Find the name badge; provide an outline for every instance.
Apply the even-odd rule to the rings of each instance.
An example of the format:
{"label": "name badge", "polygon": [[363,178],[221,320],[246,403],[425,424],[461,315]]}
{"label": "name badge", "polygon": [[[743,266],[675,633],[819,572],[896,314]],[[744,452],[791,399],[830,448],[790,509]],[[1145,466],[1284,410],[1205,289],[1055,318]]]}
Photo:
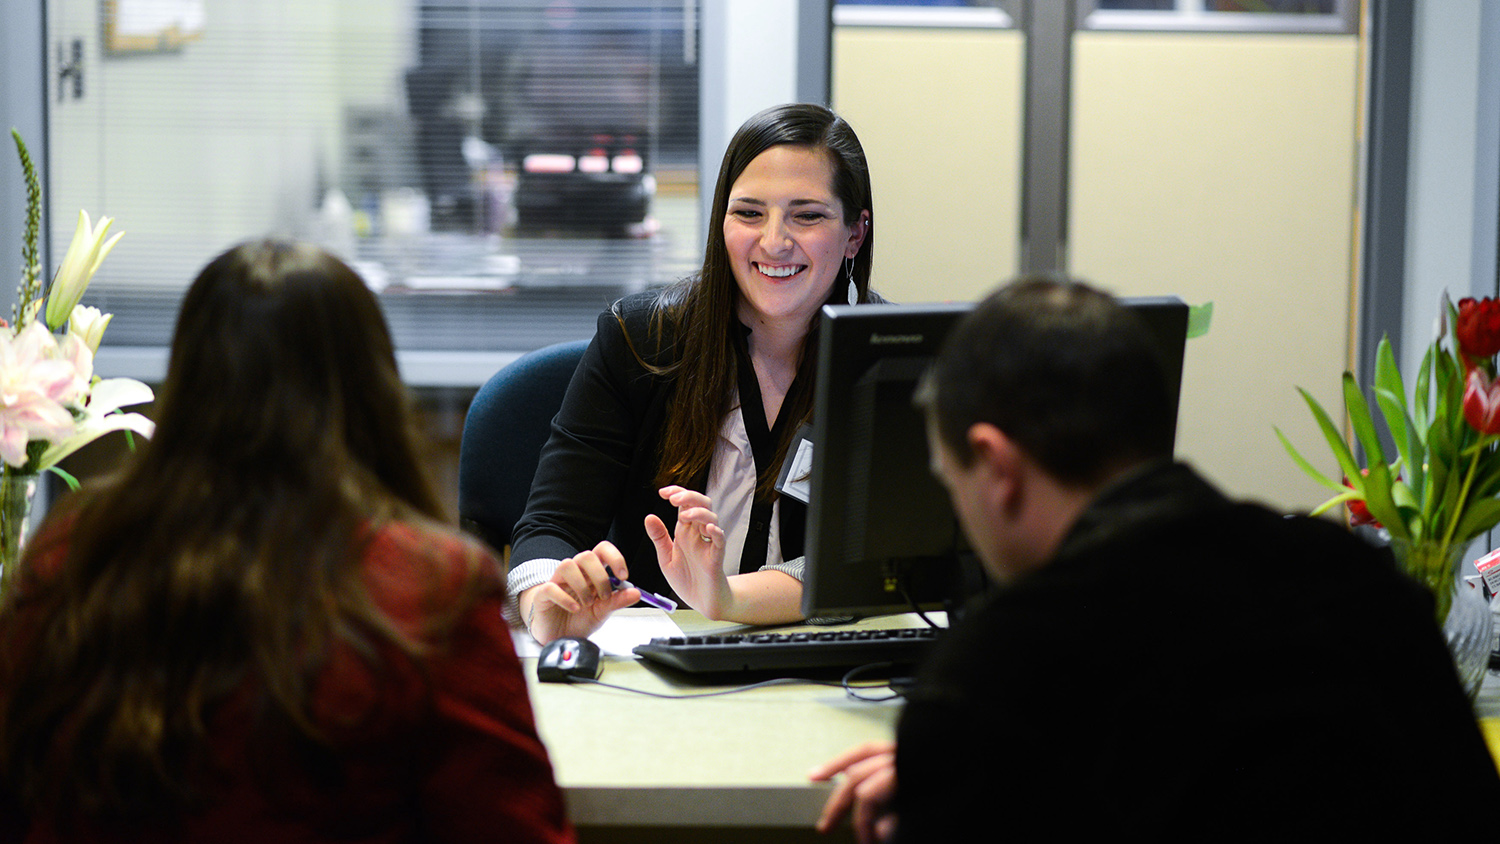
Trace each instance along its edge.
{"label": "name badge", "polygon": [[803,425],[796,434],[796,438],[790,447],[775,488],[781,494],[794,498],[806,504],[810,502],[810,478],[814,451],[810,425]]}

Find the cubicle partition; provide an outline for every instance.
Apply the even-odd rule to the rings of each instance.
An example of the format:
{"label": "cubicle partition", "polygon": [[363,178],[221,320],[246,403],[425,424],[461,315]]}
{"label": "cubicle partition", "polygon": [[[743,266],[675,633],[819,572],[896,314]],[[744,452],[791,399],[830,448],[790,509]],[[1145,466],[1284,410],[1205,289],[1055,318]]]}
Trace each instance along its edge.
{"label": "cubicle partition", "polygon": [[[1225,16],[1155,13],[1144,16],[1151,27],[1129,31],[1090,28],[1087,14],[1071,30],[1065,168],[1059,173],[1024,173],[1027,34],[1003,14],[933,9],[903,17],[837,16],[833,40],[833,102],[866,141],[876,191],[878,250],[872,284],[899,301],[970,300],[1024,268],[1018,243],[1025,222],[1025,185],[1057,181],[1065,201],[1065,269],[1122,295],[1177,294],[1192,304],[1214,303],[1213,330],[1188,344],[1177,452],[1234,494],[1306,510],[1326,496],[1289,461],[1273,434],[1273,425],[1317,455],[1321,438],[1295,387],[1305,387],[1327,407],[1340,406],[1339,377],[1350,364],[1354,327],[1361,40],[1344,15],[1316,15],[1310,31],[1251,31],[1239,17],[1227,31],[1201,31]],[[1100,20],[1140,21],[1122,10]]]}

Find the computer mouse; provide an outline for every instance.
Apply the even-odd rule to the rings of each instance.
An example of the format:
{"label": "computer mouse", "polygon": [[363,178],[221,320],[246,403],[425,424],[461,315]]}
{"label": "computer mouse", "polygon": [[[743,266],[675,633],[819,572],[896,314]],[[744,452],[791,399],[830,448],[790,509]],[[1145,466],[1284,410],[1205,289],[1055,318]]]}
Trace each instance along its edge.
{"label": "computer mouse", "polygon": [[569,682],[579,679],[597,679],[603,670],[599,646],[586,638],[561,638],[549,643],[542,648],[537,661],[537,675],[539,680],[545,682]]}

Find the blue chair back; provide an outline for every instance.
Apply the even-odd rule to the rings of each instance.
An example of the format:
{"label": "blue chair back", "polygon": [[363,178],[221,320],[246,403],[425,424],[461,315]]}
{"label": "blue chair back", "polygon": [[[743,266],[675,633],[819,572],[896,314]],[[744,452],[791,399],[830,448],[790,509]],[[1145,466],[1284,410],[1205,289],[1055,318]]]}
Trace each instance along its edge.
{"label": "blue chair back", "polygon": [[499,551],[509,545],[513,529],[524,510],[541,450],[549,437],[551,423],[561,404],[568,385],[589,341],[581,340],[555,344],[526,353],[493,375],[477,392],[466,414],[460,449],[458,502],[461,525]]}

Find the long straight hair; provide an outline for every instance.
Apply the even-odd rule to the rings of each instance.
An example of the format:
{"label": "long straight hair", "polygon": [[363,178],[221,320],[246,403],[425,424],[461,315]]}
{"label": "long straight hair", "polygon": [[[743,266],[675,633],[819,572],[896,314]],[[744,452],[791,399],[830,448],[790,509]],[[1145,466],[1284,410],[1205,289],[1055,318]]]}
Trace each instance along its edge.
{"label": "long straight hair", "polygon": [[[374,297],[351,268],[319,249],[290,242],[262,241],[239,245],[207,264],[184,298],[159,401],[157,433],[115,478],[64,502],[28,553],[17,588],[0,603],[0,696],[0,768],[29,811],[60,815],[168,817],[197,798],[195,783],[215,708],[248,686],[259,696],[253,707],[271,732],[316,746],[323,741],[309,708],[313,681],[335,643],[350,644],[369,661],[382,643],[414,653],[422,648],[375,608],[362,583],[359,561],[363,545],[382,521],[394,517],[441,520],[446,514],[422,468],[408,397],[398,375],[390,336]],[[56,572],[34,571],[39,559],[61,558]]]}
{"label": "long straight hair", "polygon": [[[687,483],[707,472],[723,419],[731,410],[737,379],[733,333],[740,330],[736,312],[741,295],[732,271],[723,230],[730,189],[749,164],[769,148],[783,145],[823,150],[833,166],[832,192],[840,200],[843,223],[852,224],[865,209],[873,212],[868,166],[860,142],[849,124],[831,110],[815,104],[786,104],[765,109],[747,120],[731,139],[721,165],[712,202],[703,266],[697,275],[662,292],[656,315],[656,338],[673,336],[680,350],[676,363],[662,370],[676,375],[677,385],[662,437],[656,484]],[[795,388],[785,397],[780,413],[800,422],[810,416],[812,408],[814,356],[806,351],[816,345],[816,314],[805,338]],[[874,237],[872,226],[849,266],[860,302],[868,301]],[[758,479],[758,496],[771,495],[781,464],[799,425],[787,424],[776,446],[775,458]],[[829,304],[847,303],[847,284],[834,282],[829,297]]]}

